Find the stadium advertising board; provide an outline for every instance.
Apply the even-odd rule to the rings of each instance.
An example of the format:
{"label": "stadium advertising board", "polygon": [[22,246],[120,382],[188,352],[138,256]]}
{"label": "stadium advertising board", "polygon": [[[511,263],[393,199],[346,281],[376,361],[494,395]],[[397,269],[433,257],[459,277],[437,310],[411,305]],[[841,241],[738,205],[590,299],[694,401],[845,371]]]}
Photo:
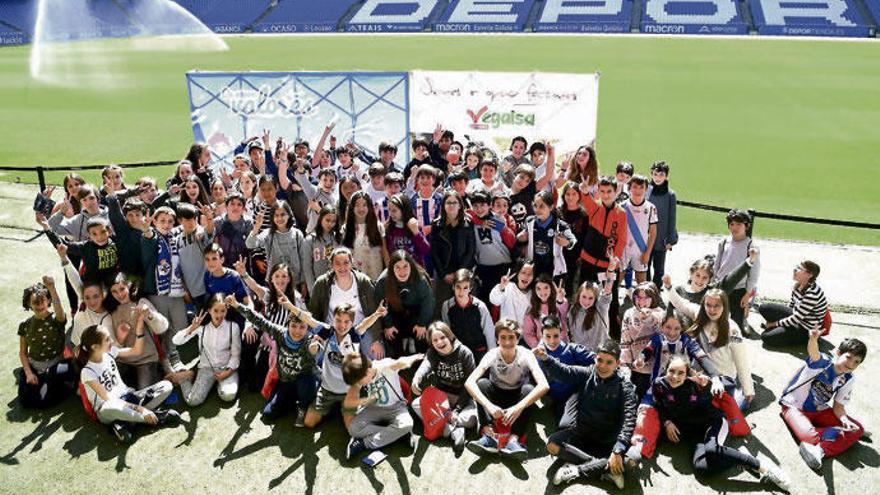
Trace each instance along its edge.
{"label": "stadium advertising board", "polygon": [[335,32],[340,20],[351,6],[351,0],[323,0],[319,2],[308,0],[289,0],[280,3],[264,18],[254,26],[253,31],[263,33],[298,33]]}
{"label": "stadium advertising board", "polygon": [[873,34],[871,29],[862,18],[852,0],[749,0],[750,9],[759,34],[768,35],[805,36],[866,37]]}
{"label": "stadium advertising board", "polygon": [[516,32],[523,31],[534,0],[453,0],[438,21],[432,25],[435,32]]}
{"label": "stadium advertising board", "polygon": [[369,73],[267,72],[222,73],[216,72],[189,72],[187,76],[194,140],[209,143],[216,160],[230,162],[235,147],[248,138],[262,135],[263,129],[271,129],[288,142],[304,138],[314,146],[328,123],[335,122],[334,134],[340,146],[349,141],[374,152],[380,142],[390,140],[398,145],[404,162],[408,161],[408,77],[406,72]]}
{"label": "stadium advertising board", "polygon": [[574,151],[578,146],[595,141],[596,133],[599,74],[452,72],[412,71],[410,85],[410,128],[417,133],[431,133],[438,123],[450,129],[459,129],[470,138],[500,149],[507,149],[513,136],[523,135],[530,142],[553,136],[558,154]]}
{"label": "stadium advertising board", "polygon": [[421,31],[425,29],[430,18],[441,8],[438,0],[366,0],[345,25],[345,31],[352,32],[402,32]]}
{"label": "stadium advertising board", "polygon": [[633,0],[599,0],[587,3],[580,0],[545,0],[538,16],[532,27],[535,32],[629,32],[633,7]]}
{"label": "stadium advertising board", "polygon": [[0,26],[0,45],[17,45],[24,44],[28,42],[28,37],[21,33],[9,30],[4,30]]}
{"label": "stadium advertising board", "polygon": [[696,34],[735,35],[748,33],[748,25],[744,22],[738,6],[736,0],[647,0],[643,6],[640,29],[642,33],[665,34]]}

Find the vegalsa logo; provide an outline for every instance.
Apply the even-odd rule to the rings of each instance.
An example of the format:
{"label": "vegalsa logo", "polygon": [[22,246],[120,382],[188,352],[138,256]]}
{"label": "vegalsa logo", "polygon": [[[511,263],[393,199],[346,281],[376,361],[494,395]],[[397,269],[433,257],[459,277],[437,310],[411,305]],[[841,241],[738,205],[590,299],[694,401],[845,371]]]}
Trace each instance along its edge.
{"label": "vegalsa logo", "polygon": [[484,106],[475,112],[469,108],[466,112],[472,121],[470,125],[471,129],[485,130],[491,127],[496,129],[502,126],[535,126],[535,113],[524,114],[513,110],[506,112],[490,112],[488,106]]}

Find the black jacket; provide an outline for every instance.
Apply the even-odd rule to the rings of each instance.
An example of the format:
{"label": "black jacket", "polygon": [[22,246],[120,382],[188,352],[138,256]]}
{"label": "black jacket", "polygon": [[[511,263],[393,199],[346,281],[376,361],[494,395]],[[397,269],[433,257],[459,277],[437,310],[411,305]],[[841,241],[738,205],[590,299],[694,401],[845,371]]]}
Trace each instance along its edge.
{"label": "black jacket", "polygon": [[593,365],[588,367],[562,364],[556,358],[548,357],[543,363],[551,378],[571,384],[578,395],[576,427],[588,433],[592,437],[606,444],[613,444],[613,452],[622,453],[628,449],[635,426],[637,413],[637,400],[634,385],[623,378],[619,370],[607,379],[600,378]]}
{"label": "black jacket", "polygon": [[661,422],[672,421],[681,432],[683,437],[692,437],[699,440],[705,432],[709,424],[716,420],[722,415],[721,411],[713,406],[710,389],[700,387],[691,380],[687,380],[677,388],[672,388],[667,382],[665,377],[661,376],[654,381],[652,390],[654,406],[658,413]]}
{"label": "black jacket", "polygon": [[448,225],[441,225],[439,217],[433,224],[429,238],[429,243],[431,247],[431,266],[438,279],[461,268],[473,269],[475,265],[476,242],[472,224],[466,216],[455,228]]}

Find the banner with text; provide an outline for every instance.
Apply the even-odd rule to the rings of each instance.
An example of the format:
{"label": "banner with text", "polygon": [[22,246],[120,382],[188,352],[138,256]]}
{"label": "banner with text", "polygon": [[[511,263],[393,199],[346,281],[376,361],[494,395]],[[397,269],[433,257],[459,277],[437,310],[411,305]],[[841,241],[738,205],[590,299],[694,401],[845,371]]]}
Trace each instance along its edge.
{"label": "banner with text", "polygon": [[288,144],[300,139],[309,141],[313,149],[327,124],[336,123],[332,133],[341,145],[350,141],[376,154],[380,141],[391,141],[400,148],[401,161],[408,162],[408,75],[404,72],[367,73],[317,72],[249,72],[239,73],[189,72],[187,76],[194,139],[209,143],[216,162],[231,161],[234,148],[242,141],[262,134],[264,129],[271,130],[272,138],[283,137]]}
{"label": "banner with text", "polygon": [[410,128],[417,133],[431,133],[437,124],[466,136],[472,140],[479,141],[495,149],[506,150],[512,138],[521,135],[531,142],[552,137],[558,155],[575,151],[580,145],[594,143],[596,136],[599,74],[470,72],[412,71],[410,86]]}

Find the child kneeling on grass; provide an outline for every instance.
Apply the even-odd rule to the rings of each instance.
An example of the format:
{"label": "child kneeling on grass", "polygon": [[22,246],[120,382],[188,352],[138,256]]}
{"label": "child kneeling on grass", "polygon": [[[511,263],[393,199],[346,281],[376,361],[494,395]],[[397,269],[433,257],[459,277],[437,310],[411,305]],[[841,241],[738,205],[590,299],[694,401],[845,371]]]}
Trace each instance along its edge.
{"label": "child kneeling on grass", "polygon": [[[365,451],[379,449],[411,434],[413,426],[413,421],[407,407],[407,401],[402,390],[398,371],[408,368],[424,357],[421,353],[396,359],[385,358],[374,362],[360,352],[345,355],[342,365],[343,380],[349,387],[342,405],[344,423],[351,437],[346,452],[346,459],[350,460]],[[410,445],[414,447],[414,438],[410,436]],[[365,388],[365,399],[361,397]]]}
{"label": "child kneeling on grass", "polygon": [[143,389],[133,390],[122,381],[115,358],[137,355],[141,352],[146,335],[144,331],[144,320],[150,310],[144,305],[137,308],[138,317],[135,332],[136,338],[134,348],[120,348],[113,346],[109,330],[103,326],[90,326],[84,330],[78,354],[78,363],[81,368],[81,380],[85,387],[87,397],[101,423],[110,424],[113,432],[121,442],[128,443],[132,437],[128,423],[144,423],[154,426],[177,421],[180,417],[176,411],[160,407],[173,389],[172,383],[164,380]]}
{"label": "child kneeling on grass", "polygon": [[859,422],[847,415],[845,407],[850,401],[853,389],[853,373],[866,358],[867,346],[856,338],[847,338],[838,346],[834,356],[820,354],[818,343],[822,328],[816,328],[810,331],[806,362],[789,382],[779,401],[782,406],[781,415],[793,436],[799,443],[800,455],[811,469],[821,470],[823,458],[841,454],[861,438],[865,431]]}
{"label": "child kneeling on grass", "polygon": [[[198,337],[199,354],[197,373],[190,370],[176,373],[175,377],[179,382],[186,403],[191,406],[197,406],[204,402],[216,382],[219,398],[227,403],[234,400],[238,391],[239,379],[237,371],[240,363],[241,353],[241,337],[238,324],[226,319],[227,310],[222,292],[211,296],[205,305],[207,313],[203,310],[187,328],[180,331],[173,337],[173,343],[177,346],[181,346],[192,339]],[[204,322],[207,315],[208,321]]]}

